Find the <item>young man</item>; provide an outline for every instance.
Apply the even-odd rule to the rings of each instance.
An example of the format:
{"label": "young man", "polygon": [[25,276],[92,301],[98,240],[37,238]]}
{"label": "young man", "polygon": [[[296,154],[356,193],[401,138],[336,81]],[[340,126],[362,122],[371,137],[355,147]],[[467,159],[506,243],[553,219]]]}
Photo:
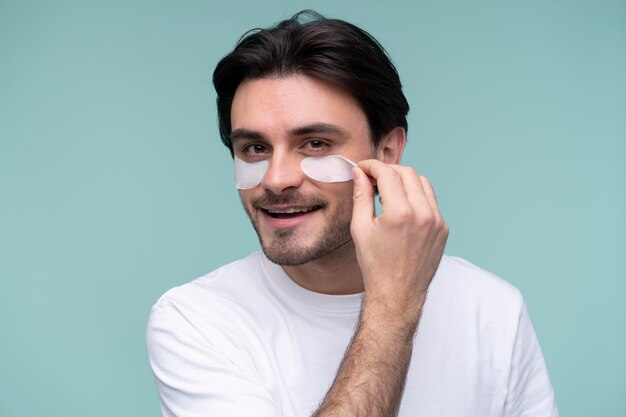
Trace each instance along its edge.
{"label": "young man", "polygon": [[[364,31],[346,22],[315,17],[303,23],[301,14],[274,27],[247,34],[229,55],[221,60],[214,73],[222,140],[235,158],[237,185],[245,209],[264,249],[167,293],[154,305],[148,327],[148,350],[165,416],[276,416],[558,416],[551,386],[537,340],[520,294],[513,286],[461,259],[442,255],[448,233],[429,181],[410,168],[399,165],[406,140],[408,106],[396,70],[378,43]],[[341,178],[345,159],[359,163]],[[382,213],[374,212],[375,191],[380,195]]]}

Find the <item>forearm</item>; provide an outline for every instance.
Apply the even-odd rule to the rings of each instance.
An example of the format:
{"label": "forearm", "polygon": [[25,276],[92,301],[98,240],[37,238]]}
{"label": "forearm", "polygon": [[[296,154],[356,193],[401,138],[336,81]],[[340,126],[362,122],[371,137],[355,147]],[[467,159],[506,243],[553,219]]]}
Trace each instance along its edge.
{"label": "forearm", "polygon": [[421,307],[412,314],[392,315],[387,308],[365,299],[358,328],[346,352],[335,379],[325,398],[313,417],[337,417],[350,416],[387,417],[396,416],[399,409],[411,356],[414,336]]}

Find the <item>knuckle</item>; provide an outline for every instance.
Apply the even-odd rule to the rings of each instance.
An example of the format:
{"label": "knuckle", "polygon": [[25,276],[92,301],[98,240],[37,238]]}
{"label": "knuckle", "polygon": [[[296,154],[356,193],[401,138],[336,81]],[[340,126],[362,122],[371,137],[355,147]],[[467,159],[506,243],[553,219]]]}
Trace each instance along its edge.
{"label": "knuckle", "polygon": [[419,177],[424,187],[426,187],[432,189],[432,184],[429,179],[425,176],[421,176]]}
{"label": "knuckle", "polygon": [[390,165],[385,164],[380,167],[381,173],[383,173],[385,175],[398,175],[396,170]]}
{"label": "knuckle", "polygon": [[402,205],[404,206],[395,207],[392,218],[394,222],[399,225],[404,225],[408,222],[412,220],[413,216],[413,212],[409,206]]}
{"label": "knuckle", "polygon": [[403,166],[401,167],[400,167],[406,174],[412,176],[419,177],[419,175],[416,170],[415,168],[408,166]]}
{"label": "knuckle", "polygon": [[433,212],[429,210],[430,211],[425,211],[421,213],[418,219],[418,225],[422,227],[431,227],[435,225],[436,223],[436,218]]}

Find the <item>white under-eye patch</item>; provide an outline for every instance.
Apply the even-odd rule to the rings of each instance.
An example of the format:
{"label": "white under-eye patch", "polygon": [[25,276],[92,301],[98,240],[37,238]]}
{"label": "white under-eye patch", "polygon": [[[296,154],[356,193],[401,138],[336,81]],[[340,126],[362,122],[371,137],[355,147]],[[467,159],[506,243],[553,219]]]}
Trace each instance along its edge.
{"label": "white under-eye patch", "polygon": [[[352,168],[357,165],[350,160],[338,155],[330,155],[322,157],[308,157],[303,159],[301,163],[301,168],[305,175],[316,181],[332,183],[335,182],[343,182],[352,180]],[[242,190],[254,188],[260,184],[268,168],[269,164],[267,160],[252,163],[248,163],[236,157],[234,159],[236,188]]]}
{"label": "white under-eye patch", "polygon": [[238,189],[244,190],[253,188],[257,186],[261,183],[262,179],[266,172],[269,164],[267,160],[264,160],[252,163],[245,162],[236,157],[234,159],[235,182],[237,190]]}
{"label": "white under-eye patch", "polygon": [[352,168],[358,166],[350,160],[338,155],[328,155],[330,156],[318,157],[308,157],[303,159],[301,163],[301,168],[305,174],[312,179],[317,181],[330,183],[347,181],[352,180]]}

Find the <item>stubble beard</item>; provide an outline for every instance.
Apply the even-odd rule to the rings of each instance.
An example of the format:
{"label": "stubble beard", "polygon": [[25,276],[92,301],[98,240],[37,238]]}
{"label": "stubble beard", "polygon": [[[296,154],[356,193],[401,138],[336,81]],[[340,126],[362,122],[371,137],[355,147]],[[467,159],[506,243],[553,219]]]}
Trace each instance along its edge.
{"label": "stubble beard", "polygon": [[305,246],[299,241],[304,238],[298,235],[297,227],[293,228],[279,229],[268,232],[272,236],[264,236],[250,209],[244,203],[244,208],[259,239],[263,252],[270,261],[276,264],[284,266],[293,266],[302,265],[322,258],[347,243],[351,241],[350,225],[351,221],[352,199],[348,201],[344,200],[340,201],[335,210],[329,214],[330,218],[311,244]]}

